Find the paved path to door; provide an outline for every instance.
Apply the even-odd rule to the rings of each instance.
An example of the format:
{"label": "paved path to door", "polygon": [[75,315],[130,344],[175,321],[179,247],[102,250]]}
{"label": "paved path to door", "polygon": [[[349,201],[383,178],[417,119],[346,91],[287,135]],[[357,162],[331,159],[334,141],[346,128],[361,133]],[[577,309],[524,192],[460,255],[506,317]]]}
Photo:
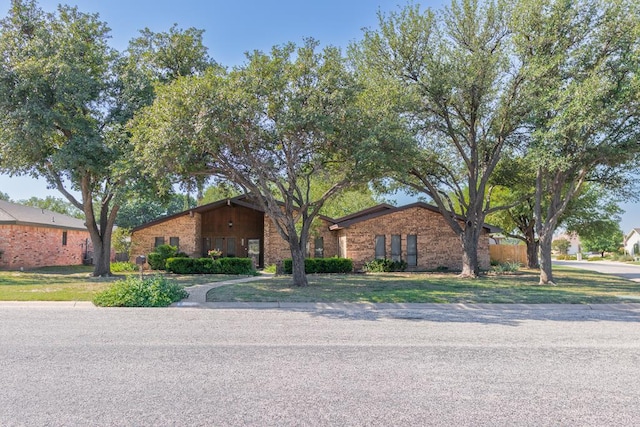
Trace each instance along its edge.
{"label": "paved path to door", "polygon": [[640,282],[640,265],[636,265],[618,262],[608,261],[554,261],[554,265],[566,266],[608,274],[614,275],[620,277],[637,282]]}
{"label": "paved path to door", "polygon": [[206,298],[207,292],[211,289],[232,284],[244,283],[263,280],[272,278],[273,274],[263,273],[258,276],[252,276],[218,282],[215,282],[187,287],[186,289],[189,293],[189,297],[173,305],[176,306],[194,306],[206,302]]}

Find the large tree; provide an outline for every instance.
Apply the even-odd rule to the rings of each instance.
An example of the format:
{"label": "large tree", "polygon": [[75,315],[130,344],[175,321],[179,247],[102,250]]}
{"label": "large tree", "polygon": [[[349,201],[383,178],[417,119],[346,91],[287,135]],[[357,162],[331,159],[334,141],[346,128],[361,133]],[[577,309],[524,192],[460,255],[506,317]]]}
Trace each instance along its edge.
{"label": "large tree", "polygon": [[[44,13],[33,0],[13,0],[8,16],[0,22],[0,171],[12,174],[25,174],[46,179],[51,186],[58,189],[74,206],[83,211],[94,249],[94,275],[110,275],[111,234],[121,200],[129,182],[145,182],[131,165],[128,138],[123,126],[136,109],[152,101],[152,89],[150,69],[163,78],[172,73],[159,72],[156,64],[142,68],[139,61],[126,60],[137,50],[133,49],[123,59],[107,45],[109,28],[94,14],[81,13],[76,7],[59,6],[55,13]],[[202,53],[200,39],[192,39],[196,52]],[[186,50],[181,47],[172,53],[183,56]],[[154,37],[145,32],[143,38]]]}
{"label": "large tree", "polygon": [[[405,186],[432,199],[452,230],[459,236],[463,255],[462,276],[474,277],[479,274],[477,249],[486,216],[495,208],[490,205],[490,178],[504,151],[515,149],[519,144],[518,130],[527,109],[521,98],[521,85],[524,79],[523,65],[513,52],[508,24],[509,12],[504,2],[488,2],[483,5],[471,0],[454,1],[440,13],[420,10],[419,6],[410,5],[397,12],[380,16],[379,29],[365,31],[364,40],[352,49],[353,57],[364,80],[369,83],[372,103],[389,106],[409,118],[415,132],[414,153],[396,162],[392,178]],[[459,221],[456,208],[464,221]]]}
{"label": "large tree", "polygon": [[627,165],[637,165],[640,133],[640,81],[638,73],[640,56],[638,45],[640,38],[638,3],[630,0],[585,0],[574,2],[559,0],[522,0],[514,13],[514,25],[518,52],[529,65],[527,92],[532,108],[529,124],[531,130],[530,157],[535,164],[536,176],[535,219],[540,248],[540,284],[553,283],[551,259],[551,247],[553,234],[571,202],[581,191],[588,180],[604,182],[619,181],[624,175],[622,171]]}
{"label": "large tree", "polygon": [[[218,70],[203,77],[179,79],[173,84],[161,89],[153,105],[138,116],[133,130],[139,156],[147,165],[154,165],[149,172],[166,176],[168,171],[179,176],[210,175],[233,182],[250,194],[269,216],[280,235],[289,245],[293,262],[293,282],[300,287],[308,284],[304,268],[304,256],[311,226],[327,201],[342,189],[368,180],[380,158],[378,136],[386,127],[384,117],[376,117],[361,103],[359,87],[345,66],[345,62],[338,48],[328,47],[319,52],[315,41],[309,39],[299,48],[291,44],[273,48],[271,54],[256,52],[249,54],[247,63],[229,72]],[[324,193],[315,195],[311,192],[313,180],[322,180],[327,184]],[[397,138],[384,138],[393,142]]]}
{"label": "large tree", "polygon": [[[502,205],[511,205],[510,207],[493,213],[486,218],[488,222],[501,228],[505,236],[520,240],[527,245],[527,268],[539,269],[539,240],[536,231],[535,202],[536,184],[536,172],[531,158],[519,158],[503,159],[496,172],[494,179],[502,184],[492,194],[492,203]],[[608,182],[587,182],[580,191],[568,204],[563,214],[558,221],[557,226],[564,228],[567,232],[579,234],[584,229],[595,225],[603,218],[616,218],[622,212],[618,205],[620,199],[623,195],[628,196],[632,194],[627,187],[621,186],[625,181],[613,180]]]}
{"label": "large tree", "polygon": [[594,223],[589,227],[583,229],[580,238],[582,249],[589,252],[597,252],[601,254],[601,258],[605,256],[605,252],[617,252],[623,245],[624,235],[616,219],[607,218],[604,218]]}

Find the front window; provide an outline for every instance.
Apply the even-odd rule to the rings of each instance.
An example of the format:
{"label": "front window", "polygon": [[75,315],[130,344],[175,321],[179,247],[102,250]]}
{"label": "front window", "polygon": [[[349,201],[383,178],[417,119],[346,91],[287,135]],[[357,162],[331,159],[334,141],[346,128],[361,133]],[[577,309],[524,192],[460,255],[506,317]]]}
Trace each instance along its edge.
{"label": "front window", "polygon": [[392,235],[391,238],[391,257],[392,261],[397,261],[398,263],[401,259],[401,236],[399,235]]}
{"label": "front window", "polygon": [[179,250],[179,237],[170,237],[170,245],[176,247],[177,250]]}
{"label": "front window", "polygon": [[314,257],[317,258],[323,258],[324,254],[324,246],[323,237],[319,237],[314,239]]}
{"label": "front window", "polygon": [[407,262],[408,266],[413,266],[413,267],[417,266],[417,235],[407,235]]}
{"label": "front window", "polygon": [[386,252],[385,245],[386,247],[385,236],[383,235],[378,235],[376,236],[375,237],[375,258],[378,259],[382,259],[386,258]]}

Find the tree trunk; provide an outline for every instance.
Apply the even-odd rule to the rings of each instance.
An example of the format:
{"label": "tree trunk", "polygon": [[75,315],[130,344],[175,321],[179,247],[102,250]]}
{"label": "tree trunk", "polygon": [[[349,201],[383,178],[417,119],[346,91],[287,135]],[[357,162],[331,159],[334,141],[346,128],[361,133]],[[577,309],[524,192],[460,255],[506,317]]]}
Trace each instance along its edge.
{"label": "tree trunk", "polygon": [[459,277],[474,278],[479,277],[480,271],[478,257],[478,243],[479,237],[470,227],[466,227],[461,237],[463,253],[462,256],[462,271]]}
{"label": "tree trunk", "polygon": [[305,257],[303,249],[300,245],[296,244],[290,244],[290,246],[292,257],[292,269],[293,281],[295,286],[303,287],[308,286],[308,282],[305,270]]}
{"label": "tree trunk", "polygon": [[539,269],[540,265],[538,257],[539,249],[539,244],[535,236],[534,231],[535,230],[531,229],[531,233],[526,233],[529,234],[525,236],[525,241],[527,249],[526,253],[527,257],[527,268],[534,269]]}
{"label": "tree trunk", "polygon": [[553,276],[551,255],[552,233],[545,233],[540,236],[539,242],[540,248],[540,279],[539,283],[542,285],[556,285],[553,281]]}
{"label": "tree trunk", "polygon": [[102,232],[101,233],[96,223],[94,226],[89,228],[94,254],[93,258],[94,266],[94,270],[92,274],[94,277],[111,276],[112,274],[110,270],[111,244],[112,227]]}
{"label": "tree trunk", "polygon": [[94,277],[105,276],[111,276],[110,265],[110,254],[111,256],[110,244],[106,244],[105,240],[101,238],[96,239],[92,239],[92,242],[94,250],[94,268],[93,275]]}

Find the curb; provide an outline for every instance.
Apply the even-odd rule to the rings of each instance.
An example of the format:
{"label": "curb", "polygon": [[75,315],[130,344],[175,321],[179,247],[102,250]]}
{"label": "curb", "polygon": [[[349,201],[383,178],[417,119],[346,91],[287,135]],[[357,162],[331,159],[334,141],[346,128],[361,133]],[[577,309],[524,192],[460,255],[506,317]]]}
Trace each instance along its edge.
{"label": "curb", "polygon": [[202,302],[182,301],[170,305],[174,308],[226,309],[241,309],[260,310],[270,309],[316,311],[330,310],[347,311],[410,310],[437,311],[479,311],[483,310],[506,311],[562,311],[613,311],[636,312],[640,313],[640,303],[608,304],[471,304],[403,303],[305,303],[283,302]]}
{"label": "curb", "polygon": [[23,307],[28,308],[80,308],[84,309],[97,308],[92,302],[88,301],[0,301],[0,308],[19,308]]}

